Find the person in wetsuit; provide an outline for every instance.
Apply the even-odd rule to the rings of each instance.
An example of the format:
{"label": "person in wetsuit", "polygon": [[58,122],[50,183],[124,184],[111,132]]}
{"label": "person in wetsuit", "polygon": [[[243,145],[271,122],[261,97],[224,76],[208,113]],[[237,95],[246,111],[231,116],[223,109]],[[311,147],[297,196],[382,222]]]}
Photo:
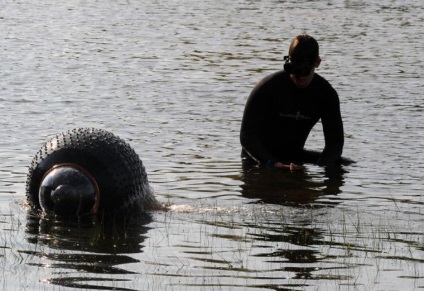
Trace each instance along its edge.
{"label": "person in wetsuit", "polygon": [[[284,70],[269,75],[259,82],[252,91],[245,106],[240,133],[240,140],[242,147],[242,156],[247,159],[251,159],[262,165],[291,169],[301,168],[302,163],[315,163],[322,166],[334,165],[340,163],[344,142],[344,134],[338,94],[329,82],[315,72],[321,62],[318,43],[314,38],[308,35],[299,35],[294,38],[289,48],[289,54],[285,59]],[[325,148],[321,153],[304,150],[304,146],[309,134],[313,127],[320,119],[322,123],[325,142]]]}

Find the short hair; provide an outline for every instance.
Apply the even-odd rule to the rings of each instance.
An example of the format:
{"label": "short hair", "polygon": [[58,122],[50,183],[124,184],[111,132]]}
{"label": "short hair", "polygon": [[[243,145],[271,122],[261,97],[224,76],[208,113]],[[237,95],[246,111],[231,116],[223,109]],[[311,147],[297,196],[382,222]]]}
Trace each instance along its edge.
{"label": "short hair", "polygon": [[306,59],[310,61],[315,61],[319,56],[319,46],[317,41],[311,36],[304,34],[295,37],[292,41],[289,50],[289,55],[292,61],[301,61]]}

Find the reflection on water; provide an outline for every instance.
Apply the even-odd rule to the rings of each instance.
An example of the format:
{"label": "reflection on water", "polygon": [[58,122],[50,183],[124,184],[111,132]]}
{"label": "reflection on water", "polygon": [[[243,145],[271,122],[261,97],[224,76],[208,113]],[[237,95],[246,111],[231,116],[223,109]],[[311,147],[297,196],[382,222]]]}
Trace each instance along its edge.
{"label": "reflection on water", "polygon": [[316,201],[320,196],[327,195],[335,195],[339,194],[344,183],[344,177],[343,176],[346,172],[342,166],[326,167],[322,176],[318,180],[316,172],[314,175],[308,173],[307,169],[295,171],[281,170],[272,168],[260,167],[254,165],[246,159],[243,163],[242,181],[245,184],[241,185],[242,190],[241,192],[244,197],[251,198],[257,198],[260,202],[267,203],[273,203],[285,205],[300,206],[306,206]]}
{"label": "reflection on water", "polygon": [[264,234],[252,234],[252,239],[259,241],[262,241],[278,243],[286,243],[293,246],[299,246],[298,248],[274,249],[270,252],[264,252],[255,254],[254,256],[264,259],[272,259],[273,264],[277,264],[281,266],[281,271],[289,272],[295,274],[291,277],[294,279],[311,279],[316,277],[317,267],[318,262],[325,260],[326,258],[321,256],[319,251],[309,248],[313,246],[321,244],[324,237],[322,230],[308,226],[282,225],[275,225],[275,229],[268,229]]}
{"label": "reflection on water", "polygon": [[100,253],[137,253],[141,251],[144,236],[150,228],[146,226],[153,220],[150,214],[121,215],[112,217],[102,216],[89,216],[78,218],[40,217],[36,214],[30,213],[27,218],[28,219],[26,229],[28,236],[27,238],[30,243],[45,245],[57,249],[62,249]]}
{"label": "reflection on water", "polygon": [[[127,275],[135,273],[119,267],[119,265],[131,264],[139,262],[128,254],[142,253],[143,246],[152,218],[150,214],[121,215],[113,217],[101,216],[89,216],[77,218],[42,217],[32,211],[27,214],[26,237],[27,241],[37,247],[33,251],[31,246],[28,250],[22,250],[21,253],[42,259],[39,263],[30,263],[35,267],[49,269],[53,277],[44,280],[51,284],[77,288],[98,289],[98,285],[102,282],[114,281],[117,279],[98,277],[103,274],[116,275]],[[80,273],[86,275],[68,276],[57,276],[53,274],[65,272],[71,274]],[[113,288],[110,290],[131,290],[126,288]],[[109,287],[103,286],[102,289],[107,290]],[[130,281],[128,278],[122,281]]]}

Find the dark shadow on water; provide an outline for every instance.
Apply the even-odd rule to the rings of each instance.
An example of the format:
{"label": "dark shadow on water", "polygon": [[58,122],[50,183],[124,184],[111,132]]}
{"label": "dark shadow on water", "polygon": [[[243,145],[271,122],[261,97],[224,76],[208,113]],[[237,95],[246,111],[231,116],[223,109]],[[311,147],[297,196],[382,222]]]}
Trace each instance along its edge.
{"label": "dark shadow on water", "polygon": [[[22,251],[36,257],[43,258],[44,263],[29,263],[39,268],[52,269],[46,271],[52,274],[71,272],[75,275],[76,271],[82,276],[60,276],[48,279],[48,284],[52,284],[75,288],[110,290],[133,290],[131,289],[117,287],[116,283],[120,281],[128,281],[121,278],[114,278],[115,275],[135,274],[118,266],[124,264],[135,263],[139,262],[128,254],[142,253],[143,243],[150,228],[147,226],[153,221],[150,213],[126,215],[111,217],[91,216],[80,218],[43,217],[31,211],[27,215],[26,235],[28,242],[35,245],[34,250]],[[95,285],[100,282],[101,286]],[[108,284],[112,284],[109,289]]]}
{"label": "dark shadow on water", "polygon": [[[303,170],[293,171],[272,168],[260,167],[248,160],[243,160],[242,167],[242,179],[241,192],[244,198],[257,199],[255,203],[275,204],[304,209],[327,207],[333,207],[339,203],[335,196],[342,192],[341,188],[344,183],[344,175],[347,171],[341,166],[318,168],[312,172],[308,172],[307,167]],[[329,278],[327,274],[322,275],[320,262],[327,260],[325,256],[312,246],[327,244],[325,240],[325,230],[312,226],[308,215],[303,215],[291,217],[285,218],[280,221],[276,220],[261,226],[261,231],[250,235],[256,241],[281,243],[291,247],[272,249],[264,248],[264,251],[254,254],[255,257],[260,257],[267,261],[275,263],[277,267],[276,271],[281,271],[294,273],[293,279],[310,280],[347,279],[343,275]],[[342,269],[346,266],[334,266],[330,269]],[[321,197],[327,197],[324,201],[316,202]],[[271,289],[276,286],[265,286]],[[248,227],[258,227],[254,224]],[[284,208],[281,215],[284,216]]]}
{"label": "dark shadow on water", "polygon": [[[341,193],[341,187],[344,183],[344,175],[346,172],[342,166],[327,167],[323,169],[323,174],[309,174],[306,169],[293,171],[264,167],[260,167],[248,160],[243,160],[242,165],[242,181],[241,192],[244,197],[252,199],[259,199],[257,203],[266,203],[304,207],[309,206],[319,198],[325,195],[334,196]],[[334,203],[328,203],[329,206]]]}

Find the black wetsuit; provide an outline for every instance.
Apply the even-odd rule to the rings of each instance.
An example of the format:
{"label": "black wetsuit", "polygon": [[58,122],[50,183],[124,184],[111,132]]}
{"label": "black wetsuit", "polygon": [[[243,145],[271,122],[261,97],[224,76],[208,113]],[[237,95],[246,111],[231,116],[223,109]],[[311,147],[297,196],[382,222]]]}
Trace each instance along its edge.
{"label": "black wetsuit", "polygon": [[[338,95],[331,85],[322,77],[316,74],[308,87],[304,89],[300,89],[295,86],[286,72],[280,71],[264,78],[253,90],[250,95],[245,108],[240,134],[240,139],[244,155],[249,156],[258,162],[265,165],[272,165],[277,162],[294,163],[313,162],[322,165],[327,165],[339,162],[342,154],[344,139],[343,126]],[[305,143],[312,128],[321,119],[323,127],[325,144],[323,152],[318,155],[308,155],[304,148]]]}

